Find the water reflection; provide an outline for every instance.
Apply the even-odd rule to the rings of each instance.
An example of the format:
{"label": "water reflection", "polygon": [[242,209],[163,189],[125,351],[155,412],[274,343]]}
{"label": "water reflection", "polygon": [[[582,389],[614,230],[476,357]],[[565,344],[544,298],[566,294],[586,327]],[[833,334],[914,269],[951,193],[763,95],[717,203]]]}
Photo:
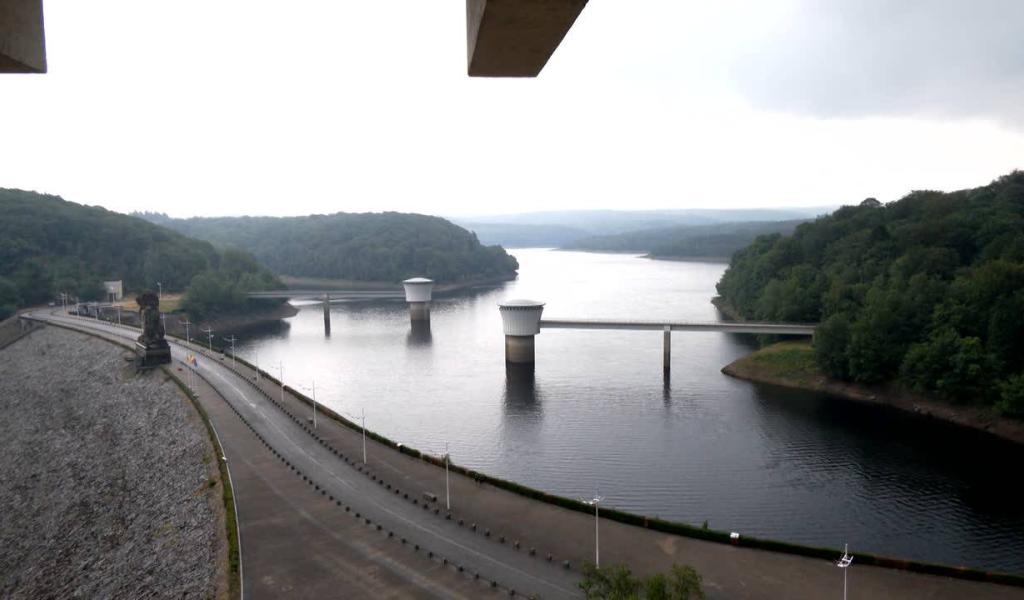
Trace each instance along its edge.
{"label": "water reflection", "polygon": [[432,342],[432,337],[431,324],[429,320],[410,320],[410,329],[407,335],[406,340],[407,346],[414,347],[430,346]]}
{"label": "water reflection", "polygon": [[504,405],[507,413],[521,414],[539,412],[540,406],[540,399],[538,395],[534,365],[514,364],[506,363],[506,371],[504,401]]}

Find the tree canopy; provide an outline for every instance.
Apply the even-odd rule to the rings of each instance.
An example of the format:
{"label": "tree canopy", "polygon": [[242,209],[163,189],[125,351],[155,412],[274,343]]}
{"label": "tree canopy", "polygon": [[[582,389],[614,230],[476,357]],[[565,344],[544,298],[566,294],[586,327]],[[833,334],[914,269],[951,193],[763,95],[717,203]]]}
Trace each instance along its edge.
{"label": "tree canopy", "polygon": [[269,217],[239,217],[172,219],[159,214],[142,214],[145,218],[183,233],[224,246],[240,248],[252,253],[260,262],[279,274],[300,277],[378,281],[397,281],[416,276],[428,277],[441,282],[453,282],[514,277],[519,263],[499,246],[483,246],[474,234],[439,217],[391,212],[350,214],[346,213],[281,218]]}
{"label": "tree canopy", "polygon": [[738,222],[723,223],[708,225],[684,225],[627,232],[614,235],[594,236],[576,240],[562,246],[566,249],[601,251],[646,253],[655,258],[727,258],[750,243],[760,235],[772,233],[792,233],[798,224],[802,224],[805,220]]}
{"label": "tree canopy", "polygon": [[0,189],[0,299],[0,316],[13,311],[15,307],[47,302],[66,292],[83,300],[103,299],[103,280],[123,280],[126,290],[154,289],[159,281],[164,291],[184,291],[198,275],[205,274],[247,289],[262,289],[280,285],[270,272],[244,253],[219,252],[208,242],[196,240],[137,218],[94,207],[67,202],[59,197],[12,189]]}
{"label": "tree canopy", "polygon": [[953,192],[917,191],[885,205],[870,197],[858,206],[844,206],[828,216],[799,226],[792,236],[772,235],[759,237],[748,247],[736,253],[718,285],[718,294],[744,317],[767,320],[821,322],[815,341],[816,358],[825,372],[839,379],[867,383],[894,381],[915,389],[956,400],[995,405],[1005,413],[1024,414],[1024,172],[1016,171],[982,187]]}

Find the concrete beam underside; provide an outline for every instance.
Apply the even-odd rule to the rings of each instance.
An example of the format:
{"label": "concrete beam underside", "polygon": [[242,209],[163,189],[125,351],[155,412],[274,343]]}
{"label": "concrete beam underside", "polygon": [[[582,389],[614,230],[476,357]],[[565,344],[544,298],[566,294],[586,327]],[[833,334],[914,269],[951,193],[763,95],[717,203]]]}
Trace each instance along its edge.
{"label": "concrete beam underside", "polygon": [[538,75],[586,5],[587,0],[467,0],[468,75],[476,77],[534,77]]}
{"label": "concrete beam underside", "polygon": [[4,0],[0,5],[0,73],[45,73],[47,69],[45,47],[42,0]]}

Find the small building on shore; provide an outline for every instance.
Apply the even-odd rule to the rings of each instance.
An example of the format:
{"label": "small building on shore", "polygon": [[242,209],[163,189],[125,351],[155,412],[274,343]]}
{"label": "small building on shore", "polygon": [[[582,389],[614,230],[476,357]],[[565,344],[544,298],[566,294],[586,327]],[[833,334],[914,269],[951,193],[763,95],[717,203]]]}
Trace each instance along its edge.
{"label": "small building on shore", "polygon": [[103,284],[105,291],[105,300],[112,303],[121,301],[124,296],[124,288],[122,280],[113,280],[109,281],[104,281]]}

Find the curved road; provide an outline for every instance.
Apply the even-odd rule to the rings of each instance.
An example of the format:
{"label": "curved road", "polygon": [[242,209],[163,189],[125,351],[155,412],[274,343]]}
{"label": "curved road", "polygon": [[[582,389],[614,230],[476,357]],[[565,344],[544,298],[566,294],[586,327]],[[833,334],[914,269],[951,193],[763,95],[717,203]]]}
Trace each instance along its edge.
{"label": "curved road", "polygon": [[[529,597],[550,598],[578,598],[581,594],[577,586],[578,574],[515,548],[510,544],[496,543],[466,526],[427,511],[412,503],[394,489],[368,477],[353,460],[344,460],[323,443],[319,443],[305,428],[272,403],[254,384],[235,373],[231,368],[203,355],[199,359],[198,374],[224,398],[238,415],[289,467],[315,483],[316,487],[346,506],[348,510],[400,539],[404,538],[409,546],[418,546],[438,559],[461,567],[487,581],[493,581],[506,590]],[[138,336],[138,330],[117,326],[94,320],[36,311],[25,316],[132,341]],[[183,362],[190,349],[169,337],[174,360]],[[221,438],[225,446],[231,446],[231,439]],[[247,580],[258,576],[253,573],[246,573]]]}

